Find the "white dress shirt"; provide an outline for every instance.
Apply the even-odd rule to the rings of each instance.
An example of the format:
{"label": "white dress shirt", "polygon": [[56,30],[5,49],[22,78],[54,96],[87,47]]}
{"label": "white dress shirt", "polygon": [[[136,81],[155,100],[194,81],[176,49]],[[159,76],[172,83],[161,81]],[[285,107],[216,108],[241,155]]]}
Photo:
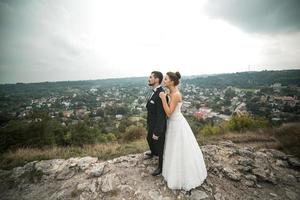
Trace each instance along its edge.
{"label": "white dress shirt", "polygon": [[153,89],[152,88],[152,93],[149,99],[151,99],[153,95],[160,86],[161,88],[161,85],[158,85],[158,86]]}

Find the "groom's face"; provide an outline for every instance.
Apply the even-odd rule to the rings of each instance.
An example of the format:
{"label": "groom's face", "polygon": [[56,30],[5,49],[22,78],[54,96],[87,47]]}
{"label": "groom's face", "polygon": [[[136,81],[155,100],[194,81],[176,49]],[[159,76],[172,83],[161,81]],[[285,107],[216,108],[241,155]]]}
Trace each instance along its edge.
{"label": "groom's face", "polygon": [[151,74],[149,77],[148,81],[148,85],[150,86],[154,86],[157,81],[157,78],[155,78],[154,74]]}

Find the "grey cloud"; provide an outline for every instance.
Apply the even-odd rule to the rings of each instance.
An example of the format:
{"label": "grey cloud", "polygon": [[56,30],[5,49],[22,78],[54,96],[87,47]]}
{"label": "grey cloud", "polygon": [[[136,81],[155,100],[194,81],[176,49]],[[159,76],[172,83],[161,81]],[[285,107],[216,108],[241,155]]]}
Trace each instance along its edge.
{"label": "grey cloud", "polygon": [[75,40],[71,40],[70,38],[66,37],[62,34],[61,35],[55,34],[57,35],[53,35],[50,39],[53,46],[54,44],[55,49],[61,49],[65,51],[68,55],[73,56],[79,55],[82,51],[82,47],[75,43]]}
{"label": "grey cloud", "polygon": [[300,0],[208,0],[205,6],[205,10],[208,15],[214,18],[218,18],[226,21],[233,25],[238,27],[247,32],[256,33],[273,34],[289,32],[296,32],[300,31]]}

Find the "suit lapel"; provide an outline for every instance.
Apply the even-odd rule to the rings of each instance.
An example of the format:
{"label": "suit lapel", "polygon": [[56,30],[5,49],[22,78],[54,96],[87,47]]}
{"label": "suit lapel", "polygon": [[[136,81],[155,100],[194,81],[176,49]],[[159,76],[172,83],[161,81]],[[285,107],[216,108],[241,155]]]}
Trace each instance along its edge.
{"label": "suit lapel", "polygon": [[147,104],[149,102],[153,95],[152,96],[152,91],[151,93],[147,95]]}
{"label": "suit lapel", "polygon": [[154,95],[158,95],[162,90],[162,87],[158,87],[160,88],[157,88],[155,92],[154,92],[152,96],[151,97],[151,93],[149,96],[147,100],[147,106],[149,104],[151,100],[156,96]]}
{"label": "suit lapel", "polygon": [[163,87],[160,87],[156,89],[156,90],[150,99],[150,100],[161,92],[162,88]]}

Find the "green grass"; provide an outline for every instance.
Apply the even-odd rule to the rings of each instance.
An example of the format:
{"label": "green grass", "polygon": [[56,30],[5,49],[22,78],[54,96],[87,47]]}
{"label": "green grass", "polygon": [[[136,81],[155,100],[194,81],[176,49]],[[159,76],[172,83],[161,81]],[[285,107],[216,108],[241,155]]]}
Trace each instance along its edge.
{"label": "green grass", "polygon": [[[82,147],[76,146],[57,147],[59,146],[44,148],[20,148],[13,151],[9,151],[5,152],[0,155],[0,169],[10,169],[17,166],[21,166],[29,162],[36,160],[43,160],[60,158],[65,159],[72,157],[79,157],[88,156],[97,157],[101,160],[106,160],[125,155],[144,152],[149,148],[144,134],[143,138],[134,140],[130,142],[123,141],[123,140],[110,143],[83,145]],[[254,130],[250,130],[239,132],[226,131],[221,134],[209,134],[207,135],[200,131],[196,136],[198,141],[201,146],[209,144],[216,144],[220,141],[231,140],[235,143],[243,145],[244,144],[248,144],[252,145],[259,144],[257,147],[264,147],[277,148],[289,154],[292,154],[300,158],[300,123],[293,123],[291,124],[285,124],[279,127],[273,128],[261,128]]]}
{"label": "green grass", "polygon": [[274,127],[258,128],[254,130],[238,131],[228,131],[228,130],[221,134],[213,134],[205,135],[204,132],[199,132],[197,135],[197,140],[200,145],[211,144],[216,144],[221,141],[227,140],[231,140],[233,142],[237,144],[244,145],[249,145],[258,148],[274,148],[282,151],[287,154],[291,154],[297,156],[300,160],[300,122],[296,123],[292,123],[284,124],[279,127]]}
{"label": "green grass", "polygon": [[280,127],[272,130],[272,133],[276,139],[280,142],[280,149],[290,154],[292,154],[300,158],[300,123],[292,123],[288,124],[284,124]]}
{"label": "green grass", "polygon": [[116,142],[103,144],[96,144],[84,145],[81,147],[77,146],[57,147],[57,146],[39,149],[40,148],[20,148],[14,151],[8,151],[0,155],[0,169],[10,169],[17,166],[21,166],[29,162],[36,160],[43,160],[54,159],[58,158],[67,159],[71,157],[79,157],[88,156],[97,157],[101,160],[105,160],[110,159],[124,155],[135,153],[140,153],[145,151],[148,149],[148,145],[145,139],[140,139],[135,141],[127,143],[120,143]]}

